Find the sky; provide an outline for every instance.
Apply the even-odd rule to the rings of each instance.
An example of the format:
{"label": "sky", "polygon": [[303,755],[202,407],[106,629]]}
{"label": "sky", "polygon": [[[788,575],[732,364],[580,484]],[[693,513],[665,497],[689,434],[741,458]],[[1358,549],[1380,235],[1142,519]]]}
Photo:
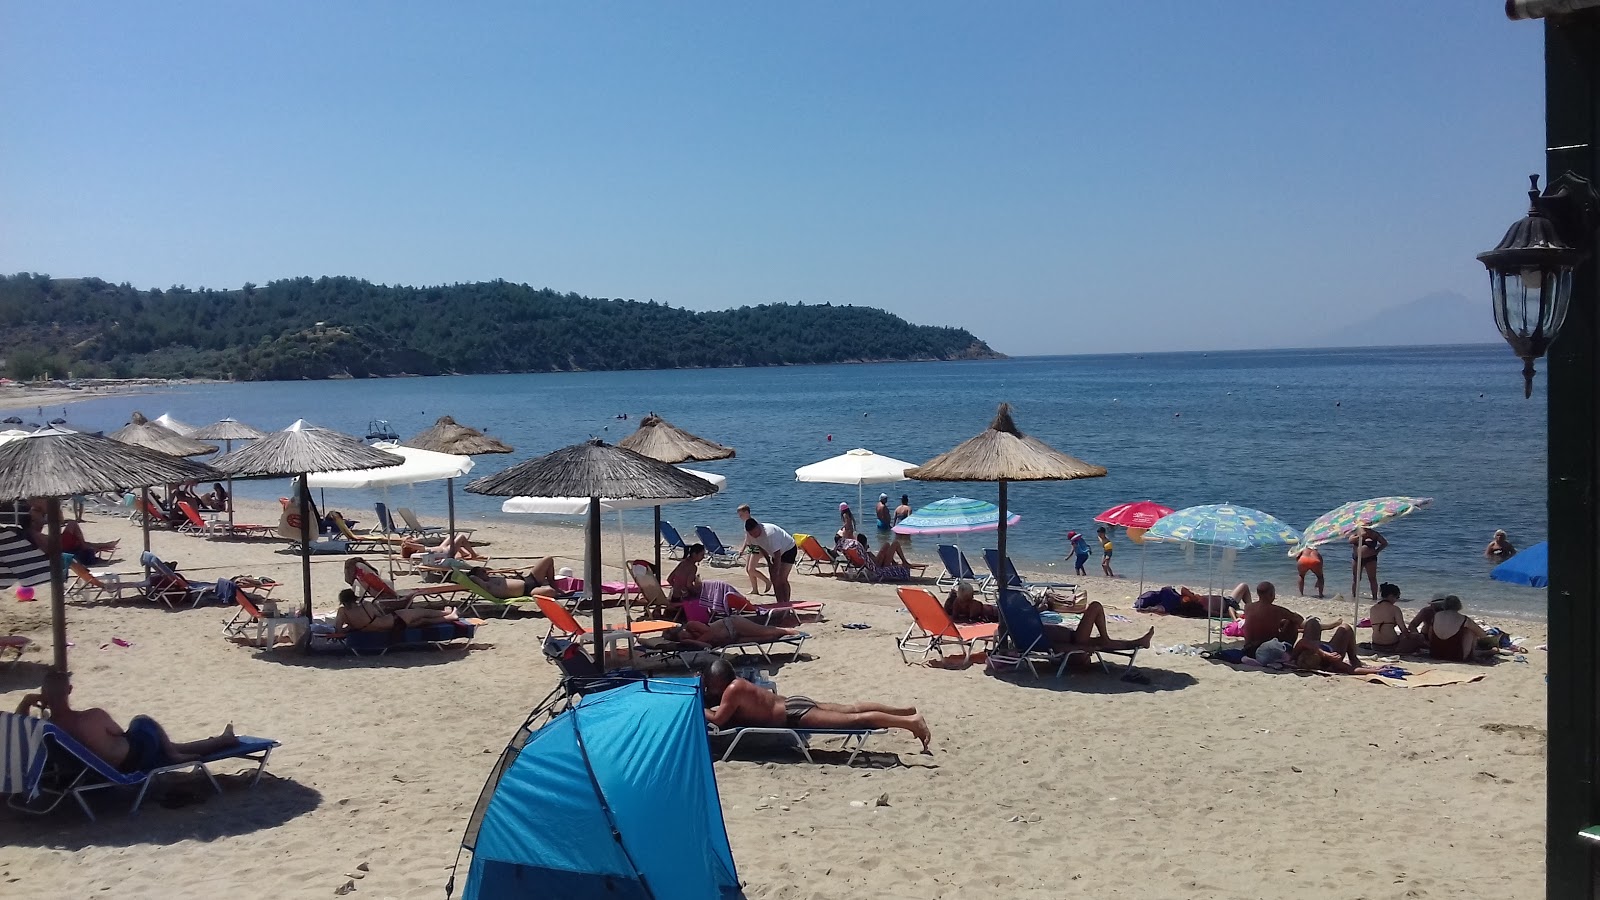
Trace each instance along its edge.
{"label": "sky", "polygon": [[0,271],[100,277],[141,287],[230,287],[302,275],[348,275],[404,285],[502,279],[577,293],[711,309],[774,301],[880,306],[919,323],[965,327],[1010,355],[1298,346],[1338,325],[1441,289],[1488,303],[1487,278],[1473,255],[1491,247],[1525,208],[1526,174],[1543,170],[1542,25],[1505,20],[1501,0],[1141,2],[612,3],[87,3],[0,0]]}

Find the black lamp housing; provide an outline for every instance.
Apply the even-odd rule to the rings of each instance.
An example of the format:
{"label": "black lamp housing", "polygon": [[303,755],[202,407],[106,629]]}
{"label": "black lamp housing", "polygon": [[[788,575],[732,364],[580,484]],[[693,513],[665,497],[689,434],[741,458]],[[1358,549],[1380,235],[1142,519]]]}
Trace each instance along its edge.
{"label": "black lamp housing", "polygon": [[1549,185],[1542,195],[1538,188],[1538,175],[1530,175],[1529,213],[1510,227],[1497,247],[1477,256],[1489,271],[1496,326],[1524,364],[1525,397],[1531,396],[1535,360],[1543,357],[1563,324],[1571,297],[1573,269],[1587,256],[1586,246],[1592,241],[1600,200],[1588,180],[1569,172]]}

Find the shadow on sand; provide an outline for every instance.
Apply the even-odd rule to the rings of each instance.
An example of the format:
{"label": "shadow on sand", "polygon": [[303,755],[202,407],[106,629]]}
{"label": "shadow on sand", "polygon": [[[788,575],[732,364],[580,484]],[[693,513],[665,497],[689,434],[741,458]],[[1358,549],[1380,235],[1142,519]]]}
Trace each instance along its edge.
{"label": "shadow on sand", "polygon": [[[137,815],[129,815],[134,790],[110,789],[90,792],[87,799],[98,820],[90,822],[70,797],[48,814],[34,815],[7,809],[0,817],[0,845],[39,847],[72,851],[93,847],[122,847],[140,845],[169,845],[184,841],[209,841],[272,829],[319,807],[323,795],[310,787],[275,776],[269,770],[254,787],[249,787],[251,774],[215,774],[222,793],[214,792],[201,774],[163,776],[151,787]],[[229,764],[225,762],[211,764],[215,773]]]}
{"label": "shadow on sand", "polygon": [[[1022,687],[1063,692],[1105,695],[1161,692],[1182,690],[1198,683],[1197,679],[1187,673],[1142,667],[1126,674],[1119,668],[1107,673],[1097,666],[1078,669],[1071,668],[1059,678],[1054,677],[1053,671],[1034,676],[1026,671],[1001,673],[993,677]],[[1126,680],[1129,674],[1135,680]]]}

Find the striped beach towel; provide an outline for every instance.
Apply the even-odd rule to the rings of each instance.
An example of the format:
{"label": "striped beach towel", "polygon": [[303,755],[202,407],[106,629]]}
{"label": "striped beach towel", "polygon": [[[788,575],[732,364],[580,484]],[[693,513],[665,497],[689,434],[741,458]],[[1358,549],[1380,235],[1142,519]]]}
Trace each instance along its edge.
{"label": "striped beach towel", "polygon": [[30,800],[37,796],[47,753],[43,740],[49,723],[40,718],[12,713],[0,713],[0,797],[24,793]]}
{"label": "striped beach towel", "polygon": [[50,567],[47,557],[33,545],[21,530],[15,527],[0,527],[0,589],[24,585],[37,586],[50,583]]}

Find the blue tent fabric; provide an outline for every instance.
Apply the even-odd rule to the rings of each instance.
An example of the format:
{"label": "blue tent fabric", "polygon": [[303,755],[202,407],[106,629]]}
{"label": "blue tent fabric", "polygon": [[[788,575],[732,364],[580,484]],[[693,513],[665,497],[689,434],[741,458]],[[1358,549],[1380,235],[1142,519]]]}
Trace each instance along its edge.
{"label": "blue tent fabric", "polygon": [[474,852],[463,896],[469,900],[582,897],[667,900],[742,899],[715,784],[698,683],[695,679],[653,679],[590,695],[534,732],[524,729],[506,753],[479,822],[469,829],[468,847]]}
{"label": "blue tent fabric", "polygon": [[1523,550],[1493,569],[1490,577],[1495,580],[1537,588],[1544,588],[1548,586],[1548,541],[1538,543]]}

